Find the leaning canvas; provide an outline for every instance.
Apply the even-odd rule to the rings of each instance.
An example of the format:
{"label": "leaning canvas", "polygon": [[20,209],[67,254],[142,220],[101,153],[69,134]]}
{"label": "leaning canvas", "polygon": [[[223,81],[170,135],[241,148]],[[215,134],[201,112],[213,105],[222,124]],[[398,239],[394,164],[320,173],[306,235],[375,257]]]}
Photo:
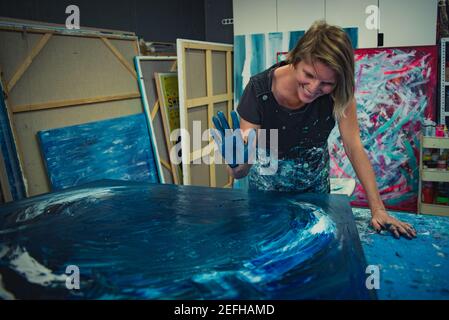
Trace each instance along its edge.
{"label": "leaning canvas", "polygon": [[[421,47],[409,47],[366,49],[359,49],[355,51],[355,69],[357,112],[362,142],[373,166],[381,197],[388,208],[407,211],[416,211],[417,203],[419,168],[419,136],[423,124],[432,122],[435,118],[436,89],[437,77],[437,46],[423,46]],[[329,139],[329,149],[331,157],[331,175],[340,178],[356,178],[355,173],[345,153],[338,129],[334,129]],[[366,194],[358,181],[352,200],[353,205],[367,206]]]}

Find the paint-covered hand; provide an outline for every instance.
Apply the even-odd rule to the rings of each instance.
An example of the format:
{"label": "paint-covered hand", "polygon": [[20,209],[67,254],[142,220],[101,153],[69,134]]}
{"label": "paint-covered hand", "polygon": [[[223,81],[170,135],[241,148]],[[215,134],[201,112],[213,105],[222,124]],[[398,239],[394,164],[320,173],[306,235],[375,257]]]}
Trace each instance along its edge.
{"label": "paint-covered hand", "polygon": [[237,114],[235,111],[231,111],[232,124],[233,126],[231,129],[225,116],[222,112],[218,112],[212,119],[216,128],[211,130],[212,135],[224,159],[231,168],[236,168],[239,164],[252,163],[254,162],[256,149],[255,143],[256,139],[256,132],[254,129],[250,129],[247,136],[247,143],[245,143],[240,125],[239,119]]}
{"label": "paint-covered hand", "polygon": [[372,215],[371,224],[377,232],[381,232],[381,230],[386,230],[392,233],[394,237],[398,238],[401,236],[405,237],[409,239],[416,237],[416,232],[413,226],[407,223],[401,221],[392,217],[387,213],[385,209],[377,209],[372,211]]}

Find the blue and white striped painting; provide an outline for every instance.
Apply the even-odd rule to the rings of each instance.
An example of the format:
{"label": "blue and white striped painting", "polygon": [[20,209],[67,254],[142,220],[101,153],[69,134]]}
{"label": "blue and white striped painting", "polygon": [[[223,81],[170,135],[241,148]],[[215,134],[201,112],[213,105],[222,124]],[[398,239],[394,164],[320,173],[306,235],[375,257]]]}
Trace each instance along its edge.
{"label": "blue and white striped painting", "polygon": [[[291,31],[287,32],[276,32],[261,34],[238,35],[234,37],[234,98],[235,106],[237,106],[244,89],[251,76],[263,71],[278,62],[277,57],[278,53],[283,52],[287,52],[293,49],[299,39],[304,35],[305,31]],[[350,38],[354,48],[358,47],[358,28],[344,28]]]}
{"label": "blue and white striped painting", "polygon": [[42,153],[51,185],[53,191],[104,179],[127,180],[159,183],[159,176],[149,132],[144,114],[135,115],[45,131],[38,132]]}

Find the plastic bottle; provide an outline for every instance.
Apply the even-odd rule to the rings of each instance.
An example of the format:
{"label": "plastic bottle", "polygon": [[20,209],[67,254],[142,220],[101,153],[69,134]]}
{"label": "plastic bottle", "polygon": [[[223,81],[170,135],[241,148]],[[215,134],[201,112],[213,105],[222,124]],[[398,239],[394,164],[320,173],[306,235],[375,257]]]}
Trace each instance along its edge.
{"label": "plastic bottle", "polygon": [[434,194],[433,183],[431,182],[424,182],[422,190],[422,202],[426,203],[431,204],[434,202]]}
{"label": "plastic bottle", "polygon": [[431,161],[432,160],[431,155],[430,149],[425,149],[423,153],[423,166],[424,168],[428,168],[428,166]]}

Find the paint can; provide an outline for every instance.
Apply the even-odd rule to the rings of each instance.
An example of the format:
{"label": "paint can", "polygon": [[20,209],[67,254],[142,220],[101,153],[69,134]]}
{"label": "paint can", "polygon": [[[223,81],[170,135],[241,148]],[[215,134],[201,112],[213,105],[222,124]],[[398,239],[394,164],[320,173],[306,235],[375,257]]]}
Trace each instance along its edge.
{"label": "paint can", "polygon": [[444,137],[445,135],[444,129],[444,125],[442,124],[440,124],[436,126],[435,132],[435,136],[438,137]]}
{"label": "paint can", "polygon": [[424,183],[422,191],[422,202],[430,204],[432,204],[434,200],[434,193],[433,186],[432,182],[428,182]]}

